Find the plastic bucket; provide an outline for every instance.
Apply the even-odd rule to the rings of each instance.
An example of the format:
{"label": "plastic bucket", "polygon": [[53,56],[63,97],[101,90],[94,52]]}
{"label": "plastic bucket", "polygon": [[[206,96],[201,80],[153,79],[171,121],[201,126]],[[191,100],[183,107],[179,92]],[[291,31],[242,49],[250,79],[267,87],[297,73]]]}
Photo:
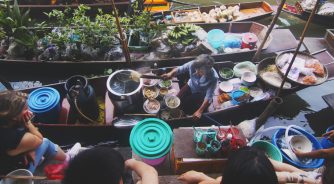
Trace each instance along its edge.
{"label": "plastic bucket", "polygon": [[[34,184],[33,180],[31,179],[12,179],[8,178],[6,179],[2,179],[2,182],[1,180],[0,184]],[[33,175],[29,170],[23,169],[17,169],[19,170],[15,170],[9,173],[7,176],[33,176]]]}
{"label": "plastic bucket", "polygon": [[160,119],[154,118],[147,118],[137,123],[133,128],[131,132],[129,142],[130,140],[130,145],[135,154],[141,157],[144,162],[148,164],[153,166],[161,164],[165,160],[166,156],[170,151],[171,147],[173,143],[173,136],[172,131],[168,124]]}
{"label": "plastic bucket", "polygon": [[[318,168],[322,166],[324,162],[324,159],[312,159],[311,163],[305,164],[292,160],[284,151],[283,152],[281,147],[278,143],[278,140],[285,136],[285,133],[286,129],[280,128],[282,129],[278,129],[274,134],[272,138],[272,143],[280,150],[284,160],[290,164],[291,164],[299,168]],[[315,137],[307,132],[301,129],[297,129],[297,131],[295,128],[291,129],[290,128],[289,134],[292,135],[299,135],[299,132],[309,139],[312,143],[313,147],[313,150],[322,149],[322,147]]]}
{"label": "plastic bucket", "polygon": [[[323,137],[320,142],[323,148],[327,149],[328,148],[334,147],[334,143],[330,140],[325,137]],[[328,127],[326,131],[326,133],[334,129],[334,125],[329,127]]]}
{"label": "plastic bucket", "polygon": [[60,96],[59,92],[55,89],[50,87],[44,87],[37,89],[30,93],[29,95],[28,102],[28,106],[31,112],[32,111],[35,115],[36,121],[42,123],[58,123],[61,108],[60,101]]}
{"label": "plastic bucket", "polygon": [[207,37],[208,42],[213,48],[217,49],[223,45],[224,41],[224,31],[223,31],[219,29],[213,29],[209,31]]}
{"label": "plastic bucket", "polygon": [[281,153],[279,149],[275,146],[269,142],[260,140],[261,141],[257,141],[252,144],[252,147],[256,148],[265,152],[266,155],[270,158],[277,161],[282,162],[283,160],[282,154]]}

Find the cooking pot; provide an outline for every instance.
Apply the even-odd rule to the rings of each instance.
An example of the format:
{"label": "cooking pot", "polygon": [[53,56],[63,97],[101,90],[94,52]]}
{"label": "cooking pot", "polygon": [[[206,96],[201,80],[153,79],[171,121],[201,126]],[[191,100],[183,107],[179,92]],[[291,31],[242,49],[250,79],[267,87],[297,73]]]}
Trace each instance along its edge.
{"label": "cooking pot", "polygon": [[143,85],[143,79],[141,78],[139,73],[133,70],[129,70],[123,69],[125,70],[119,70],[113,73],[108,77],[107,84],[107,88],[109,92],[109,96],[113,101],[118,111],[121,112],[129,111],[133,110],[133,108],[138,106],[142,100],[142,96],[140,94],[141,89]]}

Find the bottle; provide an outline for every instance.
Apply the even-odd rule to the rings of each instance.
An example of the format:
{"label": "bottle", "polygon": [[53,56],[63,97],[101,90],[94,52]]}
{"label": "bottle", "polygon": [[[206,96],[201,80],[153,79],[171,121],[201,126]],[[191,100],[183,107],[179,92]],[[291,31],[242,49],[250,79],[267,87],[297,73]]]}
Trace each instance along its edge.
{"label": "bottle", "polygon": [[228,153],[230,149],[230,146],[233,135],[230,133],[228,133],[225,139],[225,141],[224,139],[221,143],[221,147],[223,154],[227,156]]}

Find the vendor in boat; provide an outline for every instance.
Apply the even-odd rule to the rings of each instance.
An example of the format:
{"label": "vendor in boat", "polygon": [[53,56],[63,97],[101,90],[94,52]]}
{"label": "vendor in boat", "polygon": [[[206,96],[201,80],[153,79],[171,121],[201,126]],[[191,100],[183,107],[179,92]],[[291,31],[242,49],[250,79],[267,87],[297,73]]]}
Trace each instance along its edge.
{"label": "vendor in boat", "polygon": [[194,119],[200,119],[202,114],[207,108],[211,102],[213,97],[214,92],[217,85],[218,77],[217,73],[213,68],[214,63],[214,59],[210,56],[206,54],[201,54],[196,59],[174,69],[168,73],[161,75],[165,79],[171,79],[171,78],[184,73],[189,72],[190,78],[187,84],[183,86],[177,96],[181,99],[181,105],[184,111],[188,114],[193,114]]}

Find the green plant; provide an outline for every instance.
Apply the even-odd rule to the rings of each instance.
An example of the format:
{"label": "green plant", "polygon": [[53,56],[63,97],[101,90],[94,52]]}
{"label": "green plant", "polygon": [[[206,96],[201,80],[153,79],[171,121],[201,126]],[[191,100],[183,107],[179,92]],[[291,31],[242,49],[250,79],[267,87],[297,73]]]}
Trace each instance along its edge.
{"label": "green plant", "polygon": [[28,47],[32,47],[35,45],[36,37],[33,33],[33,32],[28,29],[28,27],[31,23],[31,19],[29,17],[29,10],[26,11],[22,13],[21,12],[18,6],[17,0],[14,1],[14,5],[12,6],[5,0],[5,6],[4,10],[0,12],[0,25],[3,29],[6,34],[7,37],[13,37],[15,42]]}
{"label": "green plant", "polygon": [[0,41],[6,37],[6,33],[4,32],[2,28],[0,28]]}
{"label": "green plant", "polygon": [[181,40],[182,45],[188,45],[193,42],[196,38],[193,34],[199,27],[193,24],[182,24],[176,26],[170,31],[168,33],[168,42],[171,46],[172,45],[179,43]]}

